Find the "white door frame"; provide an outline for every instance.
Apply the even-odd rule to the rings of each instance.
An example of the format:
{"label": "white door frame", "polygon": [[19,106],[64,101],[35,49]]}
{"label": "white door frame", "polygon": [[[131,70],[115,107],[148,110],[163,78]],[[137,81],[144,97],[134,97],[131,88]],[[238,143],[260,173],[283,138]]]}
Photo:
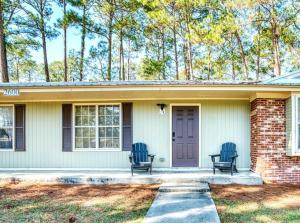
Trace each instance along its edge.
{"label": "white door frame", "polygon": [[176,106],[195,106],[199,108],[199,119],[198,117],[199,123],[198,122],[199,128],[199,134],[198,138],[199,142],[198,141],[199,149],[198,156],[198,161],[199,169],[201,166],[201,142],[202,144],[201,135],[201,104],[199,103],[171,103],[170,106],[170,111],[169,109],[170,117],[170,130],[169,134],[170,142],[170,168],[174,167],[173,166],[172,151],[172,133],[173,111],[173,107]]}

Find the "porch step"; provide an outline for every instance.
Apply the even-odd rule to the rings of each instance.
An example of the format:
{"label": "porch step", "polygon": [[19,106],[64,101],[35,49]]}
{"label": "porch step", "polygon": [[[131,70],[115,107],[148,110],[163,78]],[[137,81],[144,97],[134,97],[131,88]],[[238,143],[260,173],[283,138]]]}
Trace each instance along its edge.
{"label": "porch step", "polygon": [[187,192],[191,193],[192,192],[202,193],[209,192],[210,190],[208,183],[196,182],[191,182],[189,183],[164,183],[160,186],[159,191],[160,192],[183,192],[181,193]]}

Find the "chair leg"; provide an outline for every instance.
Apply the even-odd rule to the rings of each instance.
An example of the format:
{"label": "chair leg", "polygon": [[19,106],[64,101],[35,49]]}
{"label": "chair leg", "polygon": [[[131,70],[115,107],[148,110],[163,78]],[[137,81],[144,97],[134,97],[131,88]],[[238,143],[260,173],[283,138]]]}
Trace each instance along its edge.
{"label": "chair leg", "polygon": [[213,167],[213,173],[215,176],[215,167]]}
{"label": "chair leg", "polygon": [[233,167],[232,165],[231,170],[231,176],[233,176],[234,165]]}
{"label": "chair leg", "polygon": [[131,173],[133,177],[133,167],[131,167]]}
{"label": "chair leg", "polygon": [[235,172],[238,173],[238,171],[236,165],[234,167]]}
{"label": "chair leg", "polygon": [[152,166],[151,164],[150,171],[150,175],[152,175]]}

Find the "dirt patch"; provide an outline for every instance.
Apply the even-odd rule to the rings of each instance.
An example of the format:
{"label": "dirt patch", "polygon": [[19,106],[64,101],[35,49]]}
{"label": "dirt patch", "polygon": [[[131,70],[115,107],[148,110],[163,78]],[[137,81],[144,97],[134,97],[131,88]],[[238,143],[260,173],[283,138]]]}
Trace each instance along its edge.
{"label": "dirt patch", "polygon": [[71,202],[82,203],[89,202],[95,198],[101,199],[105,198],[105,202],[117,200],[124,198],[126,198],[127,202],[129,206],[133,204],[136,205],[140,202],[142,203],[144,199],[148,200],[154,197],[155,193],[159,186],[157,185],[74,185],[52,184],[40,184],[20,183],[18,184],[12,183],[0,184],[0,198],[9,197],[16,200],[21,199],[25,199],[32,198],[30,199],[39,198],[45,196],[50,199],[54,199],[61,202]]}
{"label": "dirt patch", "polygon": [[274,184],[267,184],[263,185],[257,186],[233,185],[210,185],[214,197],[228,200],[232,201],[247,202],[256,202],[261,203],[265,206],[271,208],[292,208],[300,206],[300,185]]}
{"label": "dirt patch", "polygon": [[79,185],[47,184],[36,184],[21,182],[23,183],[0,183],[0,222],[5,222],[9,223],[18,222],[110,222],[141,222],[152,202],[155,196],[159,185]]}

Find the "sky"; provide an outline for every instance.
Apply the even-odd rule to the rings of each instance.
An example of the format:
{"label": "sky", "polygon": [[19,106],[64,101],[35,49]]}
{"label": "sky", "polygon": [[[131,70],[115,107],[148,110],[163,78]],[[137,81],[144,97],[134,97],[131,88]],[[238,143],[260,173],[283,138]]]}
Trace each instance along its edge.
{"label": "sky", "polygon": [[[54,61],[62,61],[64,56],[63,47],[63,36],[61,32],[60,35],[56,38],[52,40],[47,40],[47,42],[48,62],[50,63]],[[68,52],[73,49],[77,51],[81,50],[80,49],[80,36],[81,38],[80,28],[70,27],[67,32],[68,37],[67,35]],[[59,18],[62,16],[62,8],[55,4],[52,6],[53,12],[50,23],[53,25],[57,20]],[[33,50],[32,53],[33,59],[38,63],[43,63],[43,56],[42,49],[41,47],[38,51]],[[92,45],[96,45],[98,41],[98,39],[96,38],[91,40],[91,39],[86,38],[86,49],[85,55],[87,55],[89,50]],[[284,71],[288,68],[284,66],[283,66],[283,71]],[[63,30],[57,30],[60,32]],[[142,57],[142,55],[139,56]]]}
{"label": "sky", "polygon": [[[47,44],[48,60],[49,63],[56,61],[63,60],[64,53],[63,50],[63,37],[62,32],[58,37],[52,40],[47,40]],[[80,51],[80,29],[74,27],[70,27],[67,32],[67,36],[68,52],[73,49]],[[57,5],[53,5],[53,12],[51,22],[52,24],[56,22],[58,18],[62,16],[62,14],[61,7],[60,9]],[[40,50],[33,50],[32,53],[33,59],[37,61],[37,63],[43,63],[43,55],[42,48],[38,49]],[[92,45],[97,41],[95,40],[89,40],[87,37],[86,42],[86,51],[88,51],[91,45]],[[63,31],[59,30],[59,32]]]}

